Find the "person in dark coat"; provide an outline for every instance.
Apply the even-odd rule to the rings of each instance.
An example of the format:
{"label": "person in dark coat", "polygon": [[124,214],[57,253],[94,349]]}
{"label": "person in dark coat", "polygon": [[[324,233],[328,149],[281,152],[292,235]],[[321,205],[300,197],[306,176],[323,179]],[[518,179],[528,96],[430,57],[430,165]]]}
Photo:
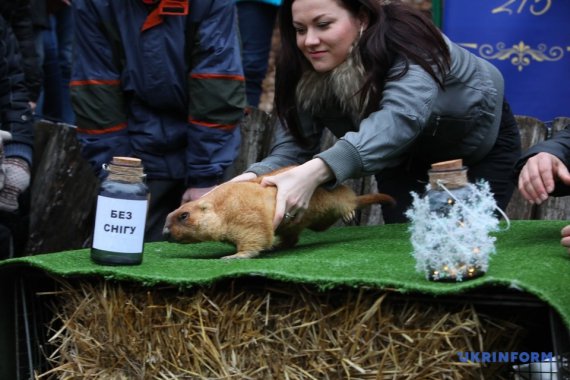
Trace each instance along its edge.
{"label": "person in dark coat", "polygon": [[18,43],[8,23],[0,15],[0,257],[4,257],[22,252],[27,240],[27,230],[28,210],[27,206],[22,204],[23,199],[28,199],[27,192],[30,182],[30,170],[32,162],[33,140],[34,141],[31,109],[29,103],[28,93],[25,87],[24,77]]}
{"label": "person in dark coat", "polygon": [[22,65],[25,76],[25,86],[28,92],[29,100],[34,103],[38,100],[42,84],[42,74],[41,65],[36,47],[36,43],[32,18],[32,10],[30,4],[30,0],[0,0],[0,13],[10,26],[17,40],[20,52],[22,56]]}

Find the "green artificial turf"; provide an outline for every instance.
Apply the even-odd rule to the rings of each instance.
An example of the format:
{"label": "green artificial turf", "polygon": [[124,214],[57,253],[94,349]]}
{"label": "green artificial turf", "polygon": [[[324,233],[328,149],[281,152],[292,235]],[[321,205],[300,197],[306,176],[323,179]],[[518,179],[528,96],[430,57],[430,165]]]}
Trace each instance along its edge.
{"label": "green artificial turf", "polygon": [[146,285],[167,284],[182,287],[210,284],[221,279],[254,276],[283,281],[313,284],[323,288],[343,286],[366,286],[394,289],[403,293],[417,292],[435,295],[455,294],[481,287],[495,286],[518,289],[531,294],[548,303],[560,314],[566,325],[570,328],[570,257],[560,245],[560,229],[569,222],[563,221],[513,221],[509,230],[496,233],[496,254],[492,255],[488,272],[482,277],[458,283],[429,282],[422,273],[416,272],[407,224],[366,227],[338,227],[319,233],[305,231],[298,246],[293,249],[268,253],[254,259],[244,260],[218,260],[219,257],[234,253],[233,246],[221,243],[204,243],[189,245],[162,242],[146,244],[143,263],[137,266],[101,266],[91,262],[88,249],[47,254],[11,259],[0,262],[0,272],[31,266],[55,275],[66,277],[99,276],[108,279],[134,281]]}

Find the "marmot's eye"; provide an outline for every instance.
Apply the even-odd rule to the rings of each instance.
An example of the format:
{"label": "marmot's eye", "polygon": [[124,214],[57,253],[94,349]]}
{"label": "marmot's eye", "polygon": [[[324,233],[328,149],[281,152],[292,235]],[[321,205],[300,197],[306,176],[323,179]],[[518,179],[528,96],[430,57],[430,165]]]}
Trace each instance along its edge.
{"label": "marmot's eye", "polygon": [[188,212],[184,212],[182,213],[178,216],[178,220],[180,221],[184,221],[189,218],[189,214]]}

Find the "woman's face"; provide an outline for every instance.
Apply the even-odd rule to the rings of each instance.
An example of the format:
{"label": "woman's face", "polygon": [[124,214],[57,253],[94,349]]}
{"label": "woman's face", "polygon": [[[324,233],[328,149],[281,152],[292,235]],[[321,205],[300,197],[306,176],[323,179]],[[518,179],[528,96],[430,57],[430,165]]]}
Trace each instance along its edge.
{"label": "woman's face", "polygon": [[340,6],[337,0],[294,0],[292,4],[292,12],[293,26],[296,31],[296,41],[298,47],[317,72],[326,72],[333,69],[345,61],[350,51],[352,45],[358,36],[363,23],[346,9]]}

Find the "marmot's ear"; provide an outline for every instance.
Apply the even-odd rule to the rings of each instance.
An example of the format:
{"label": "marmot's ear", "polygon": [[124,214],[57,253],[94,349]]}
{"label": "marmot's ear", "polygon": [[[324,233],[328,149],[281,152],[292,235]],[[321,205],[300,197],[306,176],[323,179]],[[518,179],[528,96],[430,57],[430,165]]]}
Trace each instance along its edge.
{"label": "marmot's ear", "polygon": [[212,204],[210,202],[204,201],[200,201],[198,205],[201,211],[206,211],[211,209],[212,208]]}

